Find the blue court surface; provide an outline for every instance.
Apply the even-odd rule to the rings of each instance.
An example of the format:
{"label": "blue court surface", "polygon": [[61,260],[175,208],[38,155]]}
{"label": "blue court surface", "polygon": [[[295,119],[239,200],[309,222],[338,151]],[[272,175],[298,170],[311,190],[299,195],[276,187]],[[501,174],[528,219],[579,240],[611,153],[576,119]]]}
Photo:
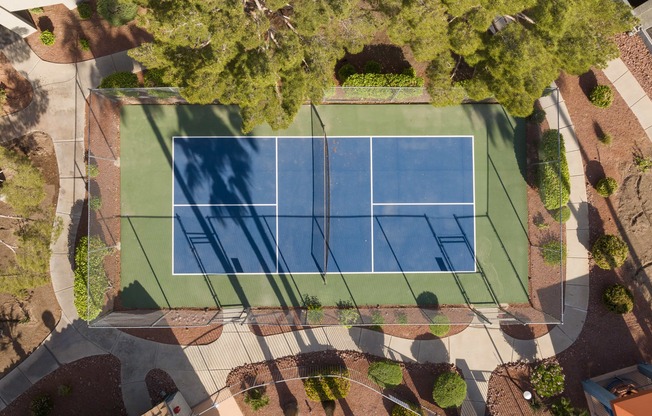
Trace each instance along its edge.
{"label": "blue court surface", "polygon": [[173,270],[174,274],[271,273],[318,273],[475,272],[475,226],[473,137],[410,136],[406,137],[330,137],[326,139],[303,137],[173,137],[173,213]]}

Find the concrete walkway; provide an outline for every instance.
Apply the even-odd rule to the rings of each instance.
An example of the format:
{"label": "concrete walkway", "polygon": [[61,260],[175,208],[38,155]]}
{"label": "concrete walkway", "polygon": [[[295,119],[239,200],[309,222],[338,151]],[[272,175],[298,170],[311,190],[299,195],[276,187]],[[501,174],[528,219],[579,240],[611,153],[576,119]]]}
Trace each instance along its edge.
{"label": "concrete walkway", "polygon": [[61,321],[40,348],[0,381],[0,409],[7,405],[40,379],[64,364],[92,355],[110,353],[121,360],[123,398],[129,414],[139,415],[151,407],[144,376],[153,368],[161,368],[168,372],[191,404],[197,404],[224,386],[228,372],[239,365],[306,352],[334,349],[350,349],[402,361],[452,362],[463,370],[468,384],[468,395],[463,407],[463,415],[484,415],[489,376],[496,366],[509,361],[542,359],[557,354],[570,346],[580,333],[585,319],[588,302],[588,211],[582,162],[572,123],[563,101],[557,118],[552,96],[542,99],[551,128],[559,127],[566,139],[567,157],[572,177],[572,218],[567,224],[568,253],[564,324],[556,327],[547,335],[531,341],[515,340],[496,328],[470,327],[461,333],[441,340],[407,340],[360,328],[329,327],[300,331],[262,338],[251,333],[246,326],[227,324],[221,337],[210,345],[185,347],[160,344],[134,337],[114,329],[91,329],[78,317],[73,305],[72,282],[68,225],[76,223],[80,213],[80,202],[85,194],[83,142],[84,100],[90,87],[97,85],[102,77],[118,70],[136,71],[140,68],[124,52],[78,64],[52,64],[40,61],[22,40],[4,37],[0,46],[17,69],[31,81],[35,91],[35,101],[23,111],[0,119],[0,126],[7,137],[17,137],[33,130],[43,130],[53,137],[61,180],[60,193],[56,211],[66,226],[63,234],[52,246],[51,272],[55,293],[62,310]]}

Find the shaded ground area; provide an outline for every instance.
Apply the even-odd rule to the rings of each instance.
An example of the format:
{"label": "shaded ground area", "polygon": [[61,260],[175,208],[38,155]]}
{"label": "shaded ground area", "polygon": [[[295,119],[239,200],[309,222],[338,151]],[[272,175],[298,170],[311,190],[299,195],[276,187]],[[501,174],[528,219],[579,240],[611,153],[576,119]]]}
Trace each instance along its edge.
{"label": "shaded ground area", "polygon": [[[65,365],[51,373],[39,381],[8,406],[0,412],[0,416],[30,415],[30,404],[35,398],[45,395],[49,396],[54,406],[51,414],[62,415],[88,415],[90,410],[94,415],[127,415],[122,399],[122,394],[120,386],[120,360],[112,355],[100,355],[81,359]],[[66,394],[68,387],[70,391]]]}
{"label": "shaded ground area", "polygon": [[[235,393],[254,384],[256,379],[262,380],[271,373],[282,373],[286,379],[290,375],[297,376],[296,367],[310,367],[345,366],[350,372],[350,378],[365,383],[372,383],[366,378],[370,362],[377,361],[375,357],[351,351],[326,351],[283,358],[273,361],[242,366],[232,370],[227,379],[227,385],[232,386],[231,391]],[[457,415],[456,409],[444,411],[432,402],[432,389],[436,375],[449,371],[456,371],[455,367],[448,363],[434,364],[401,363],[403,371],[403,383],[396,387],[384,390],[384,394],[390,394],[402,400],[420,404],[438,414]],[[281,406],[290,401],[296,400],[300,414],[323,414],[321,404],[309,401],[301,379],[269,385],[264,391],[269,398],[269,405],[255,413],[245,402],[243,394],[235,397],[244,415],[277,415],[282,413]],[[378,415],[389,414],[393,406],[392,402],[359,383],[352,382],[350,393],[346,398],[337,401],[336,415]]]}
{"label": "shaded ground area", "polygon": [[152,406],[155,406],[161,402],[167,396],[178,391],[178,389],[172,377],[165,371],[161,369],[153,369],[148,372],[145,379]]}
{"label": "shaded ground area", "polygon": [[6,95],[6,100],[0,108],[0,116],[10,114],[18,111],[28,106],[33,97],[33,90],[29,81],[14,68],[4,54],[0,52],[0,86],[4,87]]}
{"label": "shaded ground area", "polygon": [[[57,63],[69,63],[87,60],[134,48],[142,43],[151,41],[152,37],[145,31],[137,26],[135,21],[119,27],[113,27],[96,13],[96,0],[89,0],[93,14],[90,19],[80,19],[77,9],[71,10],[61,4],[43,7],[43,13],[36,14],[31,13],[33,19],[37,26],[38,31],[26,38],[27,43],[38,56],[45,61]],[[39,39],[42,30],[51,30],[57,38],[53,46],[46,46]],[[81,48],[80,39],[87,39],[90,49],[85,51]]]}
{"label": "shaded ground area", "polygon": [[202,327],[181,327],[153,329],[122,329],[123,332],[141,338],[161,343],[175,345],[204,345],[209,344],[217,340],[221,334],[223,329],[223,325],[211,325]]}
{"label": "shaded ground area", "polygon": [[[32,290],[19,297],[12,296],[8,294],[0,294],[0,329],[2,333],[0,337],[0,377],[2,377],[29,355],[47,336],[56,325],[60,318],[61,312],[50,283]],[[46,182],[45,188],[46,196],[41,206],[44,209],[49,209],[56,204],[59,187],[57,163],[51,138],[44,133],[34,132],[6,145],[21,154],[28,156],[32,162],[41,172]],[[18,220],[10,218],[0,218],[0,239],[11,245],[17,246],[16,233],[24,220]],[[15,256],[5,245],[0,245],[0,270],[8,270],[15,261]],[[6,204],[0,201],[0,215],[13,216],[15,212]]]}
{"label": "shaded ground area", "polygon": [[[589,210],[590,244],[604,233],[620,235],[630,246],[630,257],[625,265],[613,271],[600,270],[591,261],[588,315],[580,336],[572,346],[557,356],[566,376],[566,389],[564,396],[569,397],[575,406],[586,407],[580,380],[652,359],[652,313],[649,307],[650,279],[645,265],[652,260],[652,248],[649,244],[651,225],[646,208],[647,202],[652,198],[651,173],[641,173],[634,167],[634,154],[652,157],[652,145],[636,119],[618,93],[609,109],[600,109],[591,105],[586,96],[596,84],[610,84],[605,75],[596,70],[579,77],[562,75],[557,83],[568,107],[580,143],[586,176]],[[616,283],[624,284],[633,292],[635,300],[634,312],[624,315],[617,315],[610,312],[602,305],[601,297],[605,288]],[[494,414],[506,414],[518,404],[509,398],[511,393],[499,384],[490,383],[489,397],[492,402],[499,396],[501,405]],[[621,188],[607,200],[597,194],[593,186],[604,176],[614,177]],[[613,136],[613,143],[608,147],[597,141],[600,132],[607,132]]]}

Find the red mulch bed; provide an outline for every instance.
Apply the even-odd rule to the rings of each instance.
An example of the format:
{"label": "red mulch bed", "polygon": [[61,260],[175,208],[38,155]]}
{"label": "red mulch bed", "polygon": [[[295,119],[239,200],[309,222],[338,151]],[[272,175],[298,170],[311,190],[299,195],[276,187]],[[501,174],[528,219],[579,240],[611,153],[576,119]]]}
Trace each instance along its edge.
{"label": "red mulch bed", "polygon": [[[76,9],[70,10],[62,4],[43,7],[44,12],[39,14],[30,13],[39,30],[26,38],[27,43],[38,56],[45,61],[57,63],[70,63],[83,61],[115,53],[133,48],[145,42],[150,42],[154,39],[143,29],[137,26],[135,21],[119,27],[113,27],[96,13],[96,0],[88,0],[94,12],[91,19],[81,20]],[[40,33],[44,30],[51,30],[57,38],[53,46],[46,46],[40,40]],[[91,50],[83,51],[80,47],[79,39],[87,39]]]}
{"label": "red mulch bed", "polygon": [[173,379],[166,371],[159,369],[153,369],[148,372],[145,379],[152,406],[158,405],[165,397],[178,391],[178,389]]}
{"label": "red mulch bed", "polygon": [[[615,270],[605,271],[590,263],[590,292],[587,318],[580,336],[572,346],[557,356],[566,376],[566,389],[563,395],[569,398],[575,406],[586,407],[581,380],[652,359],[652,312],[650,308],[652,279],[648,265],[652,260],[652,248],[649,244],[649,237],[652,226],[647,206],[652,198],[652,179],[650,173],[641,173],[634,167],[633,156],[637,152],[649,158],[652,154],[652,145],[633,114],[618,93],[611,108],[601,110],[591,105],[587,98],[588,93],[595,84],[610,84],[601,71],[595,70],[580,77],[562,75],[557,83],[568,107],[580,143],[587,182],[589,212],[590,244],[604,233],[620,235],[630,245],[630,258],[625,265]],[[612,314],[603,305],[601,299],[604,288],[616,283],[624,284],[632,291],[635,301],[634,312],[623,315]],[[519,405],[507,385],[491,378],[489,392],[489,402],[494,403],[492,415],[511,415]],[[598,180],[606,176],[615,177],[620,187],[616,194],[607,199],[598,195],[593,187]],[[602,129],[614,137],[611,146],[602,145],[597,138]],[[514,369],[514,377],[519,375],[518,369]]]}
{"label": "red mulch bed", "polygon": [[[83,416],[91,414],[98,416],[104,415],[111,416],[127,414],[122,398],[120,383],[120,360],[112,355],[100,355],[81,359],[61,367],[39,381],[0,412],[0,416],[30,415],[30,402],[40,395],[47,395],[51,398],[53,406],[52,415]],[[58,393],[62,385],[71,387],[71,393],[64,397]]]}
{"label": "red mulch bed", "polygon": [[[366,382],[369,363],[379,360],[379,358],[351,351],[334,351],[333,350],[286,357],[277,360],[242,366],[232,370],[227,378],[227,385],[232,386],[232,392],[236,393],[242,389],[249,387],[257,375],[266,375],[270,372],[301,366],[306,367],[346,366],[351,372],[351,378]],[[402,363],[403,373],[403,383],[398,387],[384,390],[384,394],[390,394],[402,400],[420,404],[438,414],[457,415],[457,409],[442,410],[432,401],[432,388],[436,376],[446,371],[458,371],[457,367],[447,363],[432,364]],[[301,380],[281,382],[267,386],[265,392],[269,399],[269,405],[255,412],[244,401],[244,394],[237,395],[236,400],[245,416],[269,416],[281,414],[281,406],[292,400],[296,400],[300,414],[323,414],[320,403],[311,402],[307,397]],[[337,401],[335,415],[381,415],[390,413],[394,404],[366,387],[352,382],[350,392],[347,398]]]}
{"label": "red mulch bed", "polygon": [[29,81],[14,68],[4,54],[0,53],[0,85],[4,86],[6,94],[6,101],[0,108],[0,116],[14,113],[23,109],[29,105],[33,98],[33,90]]}
{"label": "red mulch bed", "polygon": [[126,333],[141,338],[156,342],[174,345],[204,345],[209,344],[217,340],[222,333],[223,325],[210,325],[203,327],[184,327],[168,328],[146,329],[120,329]]}

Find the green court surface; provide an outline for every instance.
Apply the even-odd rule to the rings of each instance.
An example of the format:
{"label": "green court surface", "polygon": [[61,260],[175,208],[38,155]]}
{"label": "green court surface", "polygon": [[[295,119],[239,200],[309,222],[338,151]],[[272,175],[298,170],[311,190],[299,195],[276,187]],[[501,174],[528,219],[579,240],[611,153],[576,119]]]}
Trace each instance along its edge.
{"label": "green court surface", "polygon": [[[525,173],[525,127],[523,121],[510,118],[499,105],[477,104],[442,108],[425,105],[324,105],[317,108],[329,136],[474,135],[477,273],[351,274],[328,273],[325,284],[320,275],[282,274],[238,275],[172,275],[172,136],[240,136],[240,120],[236,108],[225,106],[160,105],[127,105],[122,108],[120,129],[121,209],[121,305],[130,308],[158,308],[246,306],[299,306],[306,295],[317,296],[323,305],[333,305],[340,301],[352,301],[359,305],[415,305],[424,292],[431,292],[442,305],[465,304],[524,303],[528,301],[528,262],[527,209]],[[266,126],[257,128],[250,134],[256,136],[310,136],[312,131],[309,106],[304,106],[291,127],[283,131],[273,131]]]}

